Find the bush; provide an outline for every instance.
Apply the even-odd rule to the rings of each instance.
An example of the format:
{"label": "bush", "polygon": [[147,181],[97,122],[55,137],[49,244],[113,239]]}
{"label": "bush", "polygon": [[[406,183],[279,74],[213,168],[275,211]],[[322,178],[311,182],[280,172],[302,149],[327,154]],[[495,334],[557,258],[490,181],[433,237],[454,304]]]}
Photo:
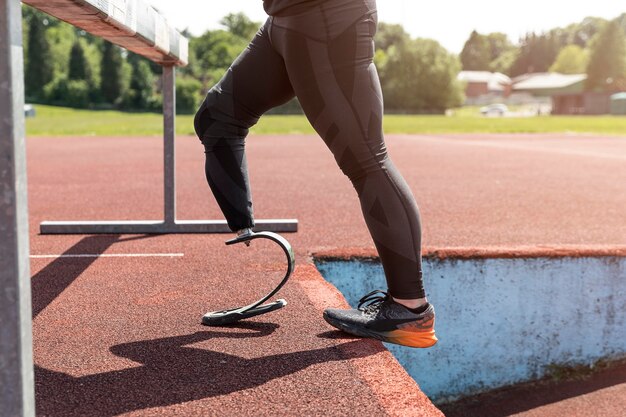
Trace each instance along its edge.
{"label": "bush", "polygon": [[67,83],[67,89],[66,104],[71,107],[84,108],[89,106],[90,100],[90,88],[86,80],[69,80]]}
{"label": "bush", "polygon": [[147,61],[142,58],[136,57],[132,63],[132,69],[129,88],[125,92],[121,105],[123,109],[140,110],[151,110],[153,105],[154,87],[154,76]]}
{"label": "bush", "polygon": [[55,79],[44,87],[44,93],[46,100],[50,103],[57,105],[61,105],[78,108],[85,108],[89,106],[90,100],[91,88],[86,80],[70,80],[65,76],[60,76]]}
{"label": "bush", "polygon": [[201,93],[202,85],[200,81],[190,78],[181,78],[176,79],[176,111],[180,114],[191,114],[195,112],[199,106],[203,98]]}
{"label": "bush", "polygon": [[379,53],[376,57],[377,63],[380,67],[381,83],[385,99],[385,107],[393,112],[397,111],[409,113],[443,113],[446,109],[459,106],[463,101],[463,91],[462,86],[456,79],[461,66],[458,57],[450,53],[434,40],[422,39],[414,39],[390,47],[387,53]]}

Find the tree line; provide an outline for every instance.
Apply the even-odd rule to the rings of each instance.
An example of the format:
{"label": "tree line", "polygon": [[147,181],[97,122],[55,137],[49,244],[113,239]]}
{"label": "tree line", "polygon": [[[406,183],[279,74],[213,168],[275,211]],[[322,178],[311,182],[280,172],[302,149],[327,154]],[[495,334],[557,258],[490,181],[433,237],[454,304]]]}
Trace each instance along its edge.
{"label": "tree line", "polygon": [[527,33],[516,46],[502,33],[481,34],[475,31],[471,33],[460,55],[463,70],[500,72],[513,77],[526,73],[541,72],[557,72],[567,74],[587,74],[586,89],[592,91],[609,91],[626,90],[626,12],[615,19],[608,21],[602,18],[588,17],[581,22],[572,24],[562,28],[556,28],[543,33]]}
{"label": "tree line", "polygon": [[[612,21],[589,17],[579,23],[540,34],[530,33],[514,44],[502,33],[483,35],[473,31],[460,55],[450,53],[435,40],[411,37],[400,25],[380,23],[375,39],[377,48],[375,57],[385,98],[386,111],[412,113],[440,113],[449,108],[461,105],[464,99],[463,86],[456,78],[460,69],[498,71],[514,76],[527,72],[556,71],[567,73],[588,71],[590,88],[606,88],[608,79],[614,84],[623,82],[626,69],[625,14]],[[161,67],[144,58],[27,6],[23,6],[24,49],[26,98],[30,102],[85,108],[108,109],[114,108],[131,111],[161,111]],[[216,83],[258,30],[260,23],[252,21],[243,13],[226,15],[220,22],[224,29],[209,30],[197,37],[183,31],[190,40],[189,65],[179,69],[176,84],[178,113],[193,113],[210,87]],[[297,99],[276,110],[282,113],[301,112]]]}

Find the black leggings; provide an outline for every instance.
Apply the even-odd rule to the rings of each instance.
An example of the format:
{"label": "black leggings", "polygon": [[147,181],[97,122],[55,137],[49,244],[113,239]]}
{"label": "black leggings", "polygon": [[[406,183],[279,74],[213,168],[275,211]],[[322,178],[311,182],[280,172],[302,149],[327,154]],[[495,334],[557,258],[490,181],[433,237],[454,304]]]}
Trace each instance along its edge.
{"label": "black leggings", "polygon": [[388,155],[382,131],[383,99],[376,69],[373,63],[374,47],[373,39],[377,25],[376,0],[332,0],[296,14],[270,17],[220,81],[208,93],[195,118],[195,129],[205,148],[206,160],[206,176],[211,189],[232,231],[254,227],[253,209],[245,153],[245,139],[249,130],[265,112],[297,96],[309,121],[328,146],[343,173],[350,179],[358,195],[363,215],[382,262],[391,296],[403,299],[423,298],[420,215],[412,192]]}

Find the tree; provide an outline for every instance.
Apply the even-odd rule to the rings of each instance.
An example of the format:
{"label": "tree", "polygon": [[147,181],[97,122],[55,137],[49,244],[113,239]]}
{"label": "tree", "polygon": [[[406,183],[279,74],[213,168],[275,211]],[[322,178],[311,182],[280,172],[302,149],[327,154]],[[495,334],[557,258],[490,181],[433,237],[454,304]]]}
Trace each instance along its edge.
{"label": "tree", "polygon": [[608,84],[625,78],[626,74],[626,41],[624,33],[620,26],[618,21],[614,20],[606,24],[604,28],[600,31],[592,41],[591,46],[590,60],[587,69],[587,73],[586,90],[594,90],[605,91],[609,88]]}
{"label": "tree", "polygon": [[624,13],[623,13],[615,19],[620,25],[620,28],[621,26],[623,32],[626,33],[626,12]]}
{"label": "tree", "polygon": [[261,24],[257,22],[251,21],[244,13],[240,12],[241,13],[231,13],[227,15],[220,20],[220,24],[227,28],[228,31],[234,35],[249,41],[249,40],[253,38]]}
{"label": "tree", "polygon": [[487,38],[474,30],[471,34],[470,37],[466,42],[460,56],[463,69],[469,71],[485,71],[489,70],[489,66],[492,59],[492,55],[491,46]]}
{"label": "tree", "polygon": [[519,51],[516,47],[512,47],[511,49],[506,51],[501,54],[490,63],[490,70],[493,72],[499,72],[505,74],[510,75],[512,67],[518,57]]}
{"label": "tree", "polygon": [[506,53],[515,48],[508,38],[508,37],[505,33],[496,32],[485,35],[489,45],[490,55],[490,60],[491,62],[499,58],[502,54]]}
{"label": "tree", "polygon": [[98,38],[83,31],[78,31],[77,36],[82,46],[87,67],[86,74],[90,92],[90,103],[102,102],[101,87],[101,73],[100,69],[102,60],[103,44],[105,40]]}
{"label": "tree", "polygon": [[566,74],[578,74],[585,73],[589,59],[588,52],[579,46],[574,44],[567,46],[561,50],[554,63],[549,70],[551,72],[556,72]]}
{"label": "tree", "polygon": [[101,89],[102,95],[105,101],[111,104],[117,104],[118,100],[122,97],[123,89],[122,66],[122,57],[119,48],[109,42],[104,42],[101,65]]}
{"label": "tree", "polygon": [[602,28],[607,22],[605,19],[594,17],[587,17],[581,21],[583,22],[571,24],[564,28],[563,29],[559,28],[553,30],[552,33],[559,38],[559,43],[561,47],[573,44],[577,45],[583,48],[586,48],[591,40]]}
{"label": "tree", "polygon": [[489,44],[490,56],[489,70],[493,72],[499,72],[508,74],[513,63],[517,57],[517,48],[511,43],[506,34],[498,32],[494,32],[485,36]]}
{"label": "tree", "polygon": [[430,113],[442,113],[448,108],[462,104],[463,98],[462,88],[457,78],[461,65],[457,56],[450,53],[436,41],[427,39],[414,39],[390,47],[386,53],[380,69],[381,75],[381,82],[385,97],[386,107],[396,111]]}
{"label": "tree", "polygon": [[138,57],[135,59],[131,60],[132,71],[129,89],[127,93],[126,101],[125,105],[134,109],[147,109],[150,107],[154,88],[154,76],[147,61],[142,58]]}
{"label": "tree", "polygon": [[51,60],[53,64],[53,69],[55,77],[68,74],[68,63],[70,59],[71,50],[77,38],[76,36],[76,32],[72,26],[61,21],[58,25],[48,25],[46,32],[46,38],[50,46]]}
{"label": "tree", "polygon": [[64,74],[57,77],[45,87],[45,97],[48,103],[56,105],[61,105],[78,108],[86,108],[89,104],[90,88],[86,80],[70,80]]}
{"label": "tree", "polygon": [[70,55],[69,66],[68,78],[71,80],[88,80],[88,75],[89,67],[87,63],[83,49],[80,42],[77,39],[71,49]]}
{"label": "tree", "polygon": [[410,40],[410,36],[404,29],[402,25],[396,24],[391,24],[380,22],[375,37],[375,43],[378,50],[387,51],[390,47],[399,45]]}
{"label": "tree", "polygon": [[29,18],[28,33],[28,45],[27,49],[28,53],[27,65],[25,69],[25,88],[27,97],[35,99],[42,99],[44,87],[53,79],[53,64],[50,52],[50,46],[46,38],[44,22],[41,18],[39,14],[34,14]]}
{"label": "tree", "polygon": [[522,39],[517,57],[511,68],[511,75],[515,76],[527,73],[540,72],[546,72],[554,62],[560,49],[557,38],[550,33],[538,35],[534,33],[529,33]]}
{"label": "tree", "polygon": [[195,79],[189,78],[178,78],[176,81],[176,111],[180,114],[190,114],[196,111],[202,99],[201,90],[201,83]]}
{"label": "tree", "polygon": [[201,81],[203,89],[206,90],[219,79],[245,47],[247,46],[248,41],[225,30],[209,30],[199,37],[190,39],[190,57],[195,57],[195,62],[191,62],[190,69],[193,77]]}

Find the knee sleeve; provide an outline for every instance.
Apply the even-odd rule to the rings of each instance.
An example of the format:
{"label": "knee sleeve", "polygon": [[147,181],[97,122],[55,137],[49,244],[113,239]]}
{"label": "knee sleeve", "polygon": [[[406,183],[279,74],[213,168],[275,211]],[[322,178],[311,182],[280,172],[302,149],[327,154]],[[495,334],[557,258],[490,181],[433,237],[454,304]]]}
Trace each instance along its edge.
{"label": "knee sleeve", "polygon": [[207,96],[194,117],[194,128],[197,136],[205,145],[213,143],[217,139],[244,139],[248,135],[249,129],[245,121],[237,119],[233,116],[233,107],[232,103],[227,103],[214,88],[207,95]]}
{"label": "knee sleeve", "polygon": [[227,106],[228,102],[213,88],[200,107],[194,118],[194,127],[197,135],[204,146],[206,158],[205,167],[206,178],[216,200],[226,218],[229,228],[233,231],[254,227],[254,221],[251,196],[245,154],[245,139],[249,130],[243,125],[228,114],[233,106]]}

